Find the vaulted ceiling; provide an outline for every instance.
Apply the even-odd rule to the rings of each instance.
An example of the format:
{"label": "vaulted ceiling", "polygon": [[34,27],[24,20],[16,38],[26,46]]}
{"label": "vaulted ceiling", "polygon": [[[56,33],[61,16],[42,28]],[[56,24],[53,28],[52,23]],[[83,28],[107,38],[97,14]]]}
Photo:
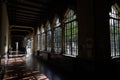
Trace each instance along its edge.
{"label": "vaulted ceiling", "polygon": [[31,27],[39,25],[42,20],[46,18],[47,18],[55,13],[59,12],[72,0],[7,0],[7,5],[9,20],[10,21],[10,25],[14,25],[27,26],[33,26]]}
{"label": "vaulted ceiling", "polygon": [[[63,10],[69,5],[67,4],[71,4],[75,3],[76,0],[6,0],[8,14],[9,22],[11,28],[11,32],[12,38],[18,38],[19,35],[20,36],[24,36],[32,32],[33,28],[37,27],[39,25],[45,21],[47,20],[45,19],[50,19],[54,14],[58,14],[60,15]],[[22,37],[19,37],[20,38]]]}

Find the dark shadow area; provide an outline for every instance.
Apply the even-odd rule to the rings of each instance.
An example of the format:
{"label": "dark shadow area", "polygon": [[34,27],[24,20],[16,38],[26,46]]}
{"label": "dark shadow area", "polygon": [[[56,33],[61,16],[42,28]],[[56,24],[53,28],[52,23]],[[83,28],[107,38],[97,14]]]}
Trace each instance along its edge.
{"label": "dark shadow area", "polygon": [[[47,59],[43,59],[45,58],[42,56],[42,53],[38,54],[41,56],[37,56],[37,60],[38,59],[44,63],[46,63],[46,65],[48,65],[53,71],[61,73],[63,75],[65,75],[68,80],[74,79],[78,79],[86,75],[86,76],[90,76],[91,74],[91,77],[93,77],[92,75],[96,74],[95,73],[95,65],[94,61],[90,60],[92,61],[88,60],[82,59],[71,57],[61,55],[57,54],[54,54],[50,55],[50,58],[48,58],[48,55],[46,55]],[[46,54],[48,53],[43,53]]]}

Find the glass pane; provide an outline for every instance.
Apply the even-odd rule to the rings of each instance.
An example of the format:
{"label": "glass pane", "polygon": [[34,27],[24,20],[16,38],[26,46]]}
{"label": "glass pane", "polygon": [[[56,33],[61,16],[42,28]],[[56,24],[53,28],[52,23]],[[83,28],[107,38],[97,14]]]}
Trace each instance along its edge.
{"label": "glass pane", "polygon": [[73,10],[72,10],[68,13],[67,18],[65,25],[65,53],[69,55],[77,56],[78,54],[78,25],[76,19],[76,15],[75,15]]}
{"label": "glass pane", "polygon": [[119,35],[120,31],[120,24],[119,26],[120,21],[119,17],[120,17],[118,14],[119,14],[117,8],[114,7],[116,6],[112,6],[111,9],[113,10],[109,13],[110,17],[109,23],[110,25],[110,36],[111,50],[111,57],[114,58],[120,56],[120,33]]}
{"label": "glass pane", "polygon": [[45,48],[45,43],[44,45],[45,41],[45,35],[43,26],[42,24],[41,31],[41,38],[42,36],[41,41],[42,39],[41,43],[42,41],[41,48],[43,51]]}
{"label": "glass pane", "polygon": [[61,41],[62,40],[61,36],[62,38],[61,33],[62,35],[61,31],[62,31],[60,27],[57,27],[55,30],[55,36],[54,34],[55,38],[55,52],[60,53],[61,47]]}
{"label": "glass pane", "polygon": [[51,49],[51,32],[50,29],[47,33],[47,51],[49,51],[50,53]]}
{"label": "glass pane", "polygon": [[60,26],[61,24],[59,21],[59,19],[57,19],[55,27],[54,36],[54,49],[56,53],[60,53],[61,51],[61,46],[62,42],[61,44],[62,36],[62,31]]}

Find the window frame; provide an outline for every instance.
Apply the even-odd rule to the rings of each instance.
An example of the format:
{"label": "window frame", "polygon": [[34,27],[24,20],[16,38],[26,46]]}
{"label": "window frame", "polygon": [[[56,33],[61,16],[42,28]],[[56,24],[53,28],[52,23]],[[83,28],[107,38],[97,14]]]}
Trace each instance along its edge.
{"label": "window frame", "polygon": [[[77,17],[74,11],[73,10],[69,10],[69,11],[67,14],[65,19],[67,20],[64,21],[64,25],[65,29],[64,28],[65,32],[64,37],[65,41],[64,39],[65,45],[65,55],[67,55],[75,57],[78,55],[78,24]],[[73,39],[73,35],[74,36],[77,35],[77,38],[75,42],[75,40],[71,40]],[[73,47],[73,46],[73,42],[76,43],[76,46],[75,45],[74,47],[76,47],[75,49],[75,53]],[[76,33],[75,35],[75,32],[72,31],[74,31],[73,28],[75,28],[76,28],[77,32]],[[68,32],[70,35],[69,34],[70,39],[68,41]],[[76,23],[76,27],[74,25],[74,23]],[[69,44],[70,44],[70,46],[66,45]],[[74,13],[69,12],[72,11]],[[67,26],[70,25],[70,27]],[[70,34],[70,32],[71,32],[71,33]],[[70,50],[69,51],[69,49],[70,49]]]}
{"label": "window frame", "polygon": [[114,4],[116,5],[112,5],[111,8],[111,12],[109,13],[110,19],[109,18],[110,32],[110,44],[111,54],[111,58],[113,58],[120,57],[120,16],[118,14],[120,13],[117,9],[116,6],[118,5]]}

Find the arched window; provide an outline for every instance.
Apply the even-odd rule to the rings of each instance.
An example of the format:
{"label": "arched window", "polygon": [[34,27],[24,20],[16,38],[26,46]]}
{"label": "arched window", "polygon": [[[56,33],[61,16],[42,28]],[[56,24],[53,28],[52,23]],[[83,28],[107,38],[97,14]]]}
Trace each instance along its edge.
{"label": "arched window", "polygon": [[47,29],[47,51],[51,52],[49,51],[51,51],[51,29],[50,24],[48,24]]}
{"label": "arched window", "polygon": [[31,48],[31,39],[29,38],[28,37],[27,41],[26,45],[27,43],[26,48]]}
{"label": "arched window", "polygon": [[120,12],[119,13],[118,8],[120,11],[120,7],[116,4],[111,7],[111,12],[109,14],[110,18],[109,22],[110,26],[110,35],[111,49],[111,57],[114,58],[120,56],[120,14],[119,16]]}
{"label": "arched window", "polygon": [[45,31],[43,27],[43,26],[42,24],[41,31],[41,38],[42,36],[41,41],[42,39],[41,43],[42,41],[42,45],[41,49],[44,50],[45,50]]}
{"label": "arched window", "polygon": [[33,36],[29,36],[25,38],[26,42],[26,52],[27,54],[31,54],[32,53],[33,45]]}
{"label": "arched window", "polygon": [[70,55],[76,57],[78,54],[78,23],[76,17],[76,16],[73,10],[69,10],[67,13],[67,15],[65,17],[65,54]]}
{"label": "arched window", "polygon": [[55,26],[54,29],[55,27],[54,38],[54,45],[55,45],[54,49],[56,53],[60,53],[61,51],[61,47],[62,41],[61,43],[62,39],[62,34],[61,36],[62,32],[61,27],[61,22],[60,24],[59,19],[57,19],[56,22]]}
{"label": "arched window", "polygon": [[40,50],[40,30],[38,26],[37,31],[37,50]]}

